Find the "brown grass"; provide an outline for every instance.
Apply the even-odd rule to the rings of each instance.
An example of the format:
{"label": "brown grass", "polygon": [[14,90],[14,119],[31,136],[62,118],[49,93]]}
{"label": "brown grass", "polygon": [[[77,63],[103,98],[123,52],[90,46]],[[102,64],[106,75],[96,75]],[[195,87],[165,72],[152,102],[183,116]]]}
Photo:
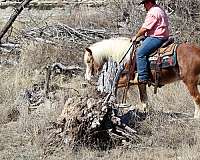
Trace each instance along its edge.
{"label": "brown grass", "polygon": [[[138,130],[142,139],[141,144],[133,144],[130,146],[115,147],[117,148],[105,152],[84,148],[77,153],[73,153],[70,149],[63,145],[58,148],[50,155],[44,158],[44,145],[47,140],[48,134],[46,129],[49,125],[49,121],[55,121],[60,113],[66,100],[71,97],[89,96],[93,93],[94,87],[89,85],[85,88],[82,86],[83,78],[83,73],[70,77],[57,75],[51,80],[51,85],[61,86],[66,89],[58,89],[51,99],[44,99],[44,103],[40,104],[36,109],[30,111],[28,101],[23,97],[26,89],[30,89],[35,84],[39,84],[45,81],[45,72],[44,67],[55,62],[60,62],[68,66],[75,64],[84,67],[82,60],[84,47],[88,45],[87,41],[81,44],[70,42],[63,45],[63,41],[54,46],[43,43],[38,43],[31,41],[23,41],[19,64],[13,67],[2,66],[0,74],[0,148],[0,159],[46,159],[51,160],[56,159],[111,159],[115,160],[122,159],[126,160],[130,159],[141,160],[149,159],[156,160],[186,160],[190,159],[195,160],[199,159],[200,155],[200,134],[199,121],[184,119],[175,120],[169,116],[163,116],[160,112],[175,112],[186,113],[192,116],[194,111],[193,103],[187,91],[184,87],[182,83],[177,83],[166,86],[159,90],[157,95],[153,95],[153,88],[148,89],[150,102],[151,112],[147,120],[138,125]],[[54,23],[65,23],[70,26],[75,27],[106,29],[111,30],[116,33],[125,35],[123,31],[126,30],[126,34],[131,36],[141,23],[145,13],[138,8],[129,4],[125,1],[117,1],[110,3],[109,7],[95,8],[91,8],[87,6],[72,6],[63,10],[58,13],[64,13],[56,17],[55,12],[57,9],[51,11],[54,16],[46,16],[45,22],[50,24]],[[173,32],[180,29],[181,33],[180,41],[187,39],[190,34],[190,30],[194,29],[195,24],[188,25],[186,22],[184,28],[182,24],[187,20],[179,18],[175,15],[170,17],[172,21],[171,27]],[[15,26],[16,35],[22,28],[31,27],[35,23],[22,19]],[[138,92],[136,87],[132,87],[129,93],[129,97],[128,102],[134,104],[138,103]],[[125,8],[130,12],[130,16],[131,23],[120,22],[122,18],[122,12]],[[199,43],[198,37],[192,37],[191,42]],[[2,26],[4,21],[0,18],[0,25]],[[36,25],[44,25],[40,19],[40,23]],[[126,27],[119,29],[122,24]],[[26,11],[32,15],[33,11]],[[38,14],[34,20],[37,21]]]}

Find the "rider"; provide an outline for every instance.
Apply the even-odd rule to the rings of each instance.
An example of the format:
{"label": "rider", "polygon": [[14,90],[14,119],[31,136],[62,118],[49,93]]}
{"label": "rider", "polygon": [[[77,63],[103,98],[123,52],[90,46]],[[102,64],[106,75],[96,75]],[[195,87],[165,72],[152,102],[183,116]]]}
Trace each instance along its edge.
{"label": "rider", "polygon": [[136,54],[137,69],[138,75],[138,83],[140,83],[144,84],[148,83],[149,77],[149,65],[148,56],[159,48],[169,37],[169,31],[168,27],[169,25],[168,21],[168,17],[164,10],[158,5],[156,4],[155,0],[142,0],[140,4],[144,4],[145,10],[146,8],[147,14],[145,20],[143,24],[139,30],[132,39],[133,43],[137,38],[141,36],[145,36],[146,37],[141,46],[137,49]]}

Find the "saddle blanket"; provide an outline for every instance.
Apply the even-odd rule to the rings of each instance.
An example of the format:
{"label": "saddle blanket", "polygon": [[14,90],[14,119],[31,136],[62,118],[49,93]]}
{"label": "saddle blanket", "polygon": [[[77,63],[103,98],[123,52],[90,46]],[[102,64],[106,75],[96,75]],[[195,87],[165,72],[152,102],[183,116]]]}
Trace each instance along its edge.
{"label": "saddle blanket", "polygon": [[[162,57],[162,63],[160,65],[161,69],[162,68],[174,67],[177,63],[176,53],[175,52],[171,55],[167,55]],[[157,59],[159,58],[155,57],[149,57],[150,67],[151,69],[155,69],[158,64],[158,60]]]}

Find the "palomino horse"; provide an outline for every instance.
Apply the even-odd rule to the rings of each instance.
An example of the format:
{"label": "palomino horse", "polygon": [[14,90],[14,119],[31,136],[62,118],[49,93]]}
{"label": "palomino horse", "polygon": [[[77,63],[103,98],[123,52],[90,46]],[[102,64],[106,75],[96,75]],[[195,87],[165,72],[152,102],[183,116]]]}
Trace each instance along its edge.
{"label": "palomino horse", "polygon": [[[194,45],[189,44],[185,43],[182,43],[177,46],[176,51],[176,56],[177,62],[174,67],[165,68],[161,70],[160,75],[161,79],[160,80],[160,84],[163,85],[171,83],[180,80],[182,80],[188,89],[192,97],[195,104],[195,109],[194,118],[200,118],[200,94],[197,87],[199,79],[200,69],[200,48]],[[87,48],[86,48],[84,56],[84,61],[86,65],[86,70],[85,77],[87,80],[91,80],[91,76],[98,73],[102,68],[103,64],[110,58],[111,58],[117,62],[119,62],[126,53],[128,49],[131,45],[130,38],[117,37],[119,38],[113,38],[106,40],[101,41],[94,44]],[[146,86],[145,88],[139,85],[138,84],[140,95],[140,100],[145,103],[147,103],[147,99]],[[132,48],[128,53],[124,60],[124,63],[129,64],[130,56]],[[151,69],[152,81],[155,81],[154,73],[152,73],[156,71],[152,70]],[[134,73],[131,73],[130,77],[134,80],[135,75]],[[121,82],[124,81],[120,78]]]}

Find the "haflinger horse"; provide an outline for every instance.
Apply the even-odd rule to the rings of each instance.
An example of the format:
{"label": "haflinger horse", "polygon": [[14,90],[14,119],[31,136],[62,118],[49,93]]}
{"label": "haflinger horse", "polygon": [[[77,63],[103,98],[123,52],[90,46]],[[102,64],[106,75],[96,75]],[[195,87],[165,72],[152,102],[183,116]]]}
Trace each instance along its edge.
{"label": "haflinger horse", "polygon": [[[160,70],[160,79],[159,84],[160,86],[174,82],[179,80],[183,81],[189,91],[189,92],[193,99],[195,106],[194,118],[200,118],[200,94],[197,86],[199,81],[200,67],[200,48],[194,45],[185,43],[179,43],[174,49],[173,57],[175,57],[176,62],[174,66],[167,67]],[[110,58],[117,62],[121,61],[122,57],[126,54],[126,55],[123,61],[126,67],[130,64],[130,55],[133,49],[131,49],[127,52],[130,47],[132,43],[130,38],[118,37],[119,38],[114,38],[103,40],[94,44],[90,46],[85,49],[84,60],[85,65],[86,63],[86,68],[85,79],[90,81],[92,76],[99,73],[101,71],[102,67],[106,61]],[[145,88],[138,84],[140,96],[141,103],[147,104],[148,102],[146,87]],[[129,65],[130,69],[130,80],[134,80],[136,76],[134,71],[135,67]],[[150,74],[151,72],[151,81],[155,83],[156,79],[155,75],[156,70],[151,69]],[[118,84],[122,86],[127,83],[127,78],[121,77]],[[131,57],[134,58],[135,56]]]}

